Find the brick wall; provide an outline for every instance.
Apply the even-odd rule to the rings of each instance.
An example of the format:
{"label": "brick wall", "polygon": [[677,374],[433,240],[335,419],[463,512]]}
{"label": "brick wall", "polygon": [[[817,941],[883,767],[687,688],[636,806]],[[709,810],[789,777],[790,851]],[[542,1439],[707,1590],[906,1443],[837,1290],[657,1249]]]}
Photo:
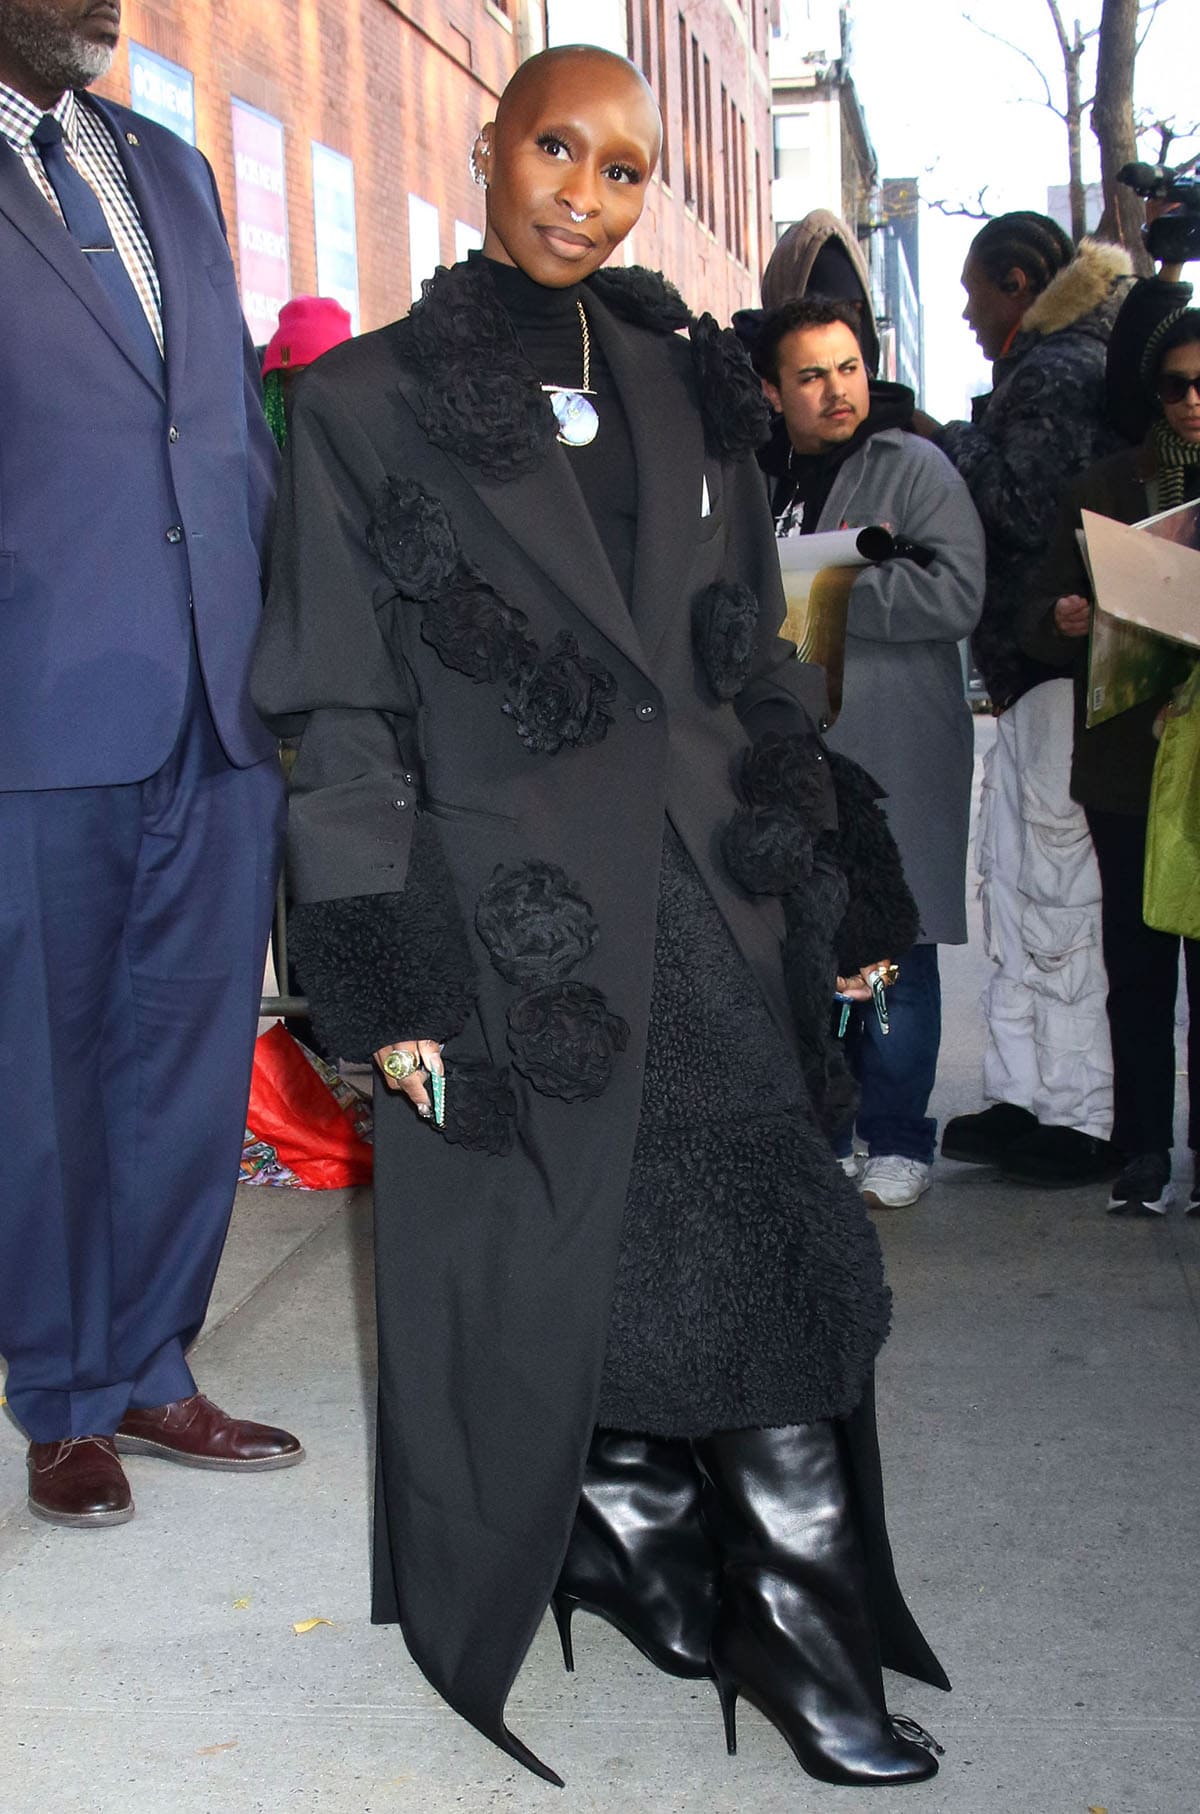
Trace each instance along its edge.
{"label": "brick wall", "polygon": [[[411,298],[409,194],[437,208],[441,260],[454,261],[456,221],[482,230],[483,200],[466,167],[470,143],[518,61],[518,45],[544,40],[544,16],[522,20],[515,0],[505,9],[479,0],[124,0],[124,37],[190,71],[194,80],[196,141],[214,166],[236,251],[237,223],[230,100],[234,96],[282,122],[285,137],[287,219],[292,293],[317,290],[311,142],[315,140],[353,160],[361,322],[369,329],[405,313]],[[631,259],[666,271],[696,308],[708,307],[721,319],[757,297],[761,219],[771,172],[765,14],[758,0],[626,0],[633,59],[646,69],[663,106],[667,129],[666,171],[652,183],[643,220],[630,240]],[[101,91],[126,103],[131,98],[127,41]],[[697,123],[690,78],[686,122],[681,81],[681,15],[689,75],[698,60],[701,107]]]}

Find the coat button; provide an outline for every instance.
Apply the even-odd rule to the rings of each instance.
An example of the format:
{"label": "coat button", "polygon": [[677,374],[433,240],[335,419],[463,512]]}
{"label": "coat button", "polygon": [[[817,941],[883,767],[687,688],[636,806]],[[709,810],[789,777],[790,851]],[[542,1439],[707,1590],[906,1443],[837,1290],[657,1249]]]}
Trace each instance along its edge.
{"label": "coat button", "polygon": [[176,545],[182,542],[184,538],[184,530],[182,525],[175,524],[169,527],[165,534],[165,539],[169,544]]}
{"label": "coat button", "polygon": [[657,717],[658,709],[655,703],[647,700],[636,703],[635,714],[640,721],[648,723]]}
{"label": "coat button", "polygon": [[394,808],[401,810],[406,809],[409,804],[407,797],[399,797],[394,799],[392,803]]}
{"label": "coat button", "polygon": [[180,440],[180,432],[177,426],[171,425],[168,435],[169,443],[174,444]]}
{"label": "coat button", "polygon": [[403,776],[404,784],[411,787],[415,785],[415,774],[407,772]]}

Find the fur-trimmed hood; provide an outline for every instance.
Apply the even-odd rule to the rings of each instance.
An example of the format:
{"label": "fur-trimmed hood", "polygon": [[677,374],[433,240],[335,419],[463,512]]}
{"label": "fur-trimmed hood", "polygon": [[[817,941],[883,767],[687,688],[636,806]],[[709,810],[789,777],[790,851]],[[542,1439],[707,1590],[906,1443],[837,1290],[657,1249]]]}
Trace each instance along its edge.
{"label": "fur-trimmed hood", "polygon": [[1089,238],[1082,239],[1075,257],[1051,282],[1025,313],[1012,351],[1022,350],[1027,339],[1041,338],[1070,329],[1085,329],[1089,317],[1098,316],[1096,329],[1106,339],[1133,272],[1129,254],[1123,247]]}

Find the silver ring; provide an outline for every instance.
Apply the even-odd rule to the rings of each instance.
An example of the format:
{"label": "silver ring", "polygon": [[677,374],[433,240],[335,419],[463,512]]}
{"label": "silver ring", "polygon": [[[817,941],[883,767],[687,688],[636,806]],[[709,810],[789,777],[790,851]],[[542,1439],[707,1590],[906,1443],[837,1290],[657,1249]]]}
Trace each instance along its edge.
{"label": "silver ring", "polygon": [[588,218],[587,213],[577,213],[574,209],[569,207],[569,212],[571,220],[576,224],[580,224]]}

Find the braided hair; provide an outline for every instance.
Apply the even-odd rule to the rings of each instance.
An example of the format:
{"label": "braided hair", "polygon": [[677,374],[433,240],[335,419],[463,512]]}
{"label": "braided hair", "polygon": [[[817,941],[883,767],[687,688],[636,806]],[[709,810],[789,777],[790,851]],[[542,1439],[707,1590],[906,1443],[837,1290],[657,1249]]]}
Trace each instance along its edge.
{"label": "braided hair", "polygon": [[1000,288],[1014,266],[1024,272],[1035,295],[1045,290],[1056,275],[1074,259],[1075,248],[1070,236],[1050,217],[1031,211],[1022,210],[1008,213],[990,220],[971,241],[970,252],[991,282]]}

